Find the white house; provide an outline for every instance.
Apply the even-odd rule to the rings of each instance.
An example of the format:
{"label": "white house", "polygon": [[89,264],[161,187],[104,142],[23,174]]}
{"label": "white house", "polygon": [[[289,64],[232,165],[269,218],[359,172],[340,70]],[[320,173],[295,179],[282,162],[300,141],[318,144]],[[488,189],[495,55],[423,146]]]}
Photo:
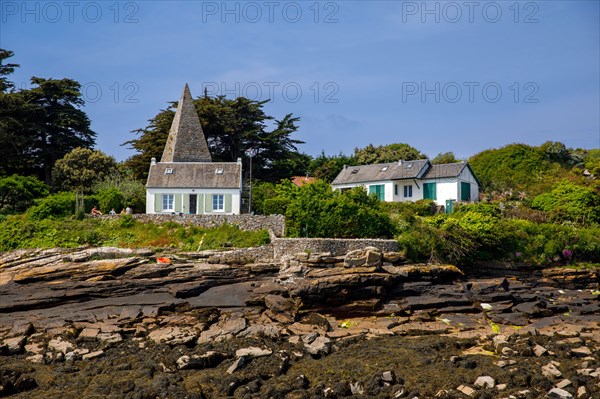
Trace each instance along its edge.
{"label": "white house", "polygon": [[240,159],[235,162],[213,162],[210,153],[187,83],[178,105],[160,163],[152,158],[146,188],[146,213],[227,214],[240,214],[242,185],[242,164]]}
{"label": "white house", "polygon": [[393,163],[378,164],[357,166],[345,166],[332,183],[332,187],[341,191],[358,186],[365,186],[369,193],[375,193],[381,201],[392,202],[415,201],[421,199],[431,199],[438,205],[444,206],[447,212],[451,212],[455,202],[472,202],[478,200],[480,183],[468,163],[464,162],[447,164],[432,165],[429,160],[423,160],[405,161],[401,160]]}

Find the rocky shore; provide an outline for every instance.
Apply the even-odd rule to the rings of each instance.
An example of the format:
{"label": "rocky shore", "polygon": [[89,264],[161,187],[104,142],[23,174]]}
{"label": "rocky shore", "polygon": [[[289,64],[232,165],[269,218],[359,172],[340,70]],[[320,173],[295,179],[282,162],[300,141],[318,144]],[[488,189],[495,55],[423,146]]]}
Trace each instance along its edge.
{"label": "rocky shore", "polygon": [[0,255],[0,395],[21,398],[361,398],[600,398],[600,274],[597,268],[580,269],[558,268],[539,270],[500,264],[481,265],[466,271],[450,265],[406,265],[403,254],[369,247],[340,256],[302,252],[277,260],[245,256],[243,251],[186,253],[110,248],[23,250]]}

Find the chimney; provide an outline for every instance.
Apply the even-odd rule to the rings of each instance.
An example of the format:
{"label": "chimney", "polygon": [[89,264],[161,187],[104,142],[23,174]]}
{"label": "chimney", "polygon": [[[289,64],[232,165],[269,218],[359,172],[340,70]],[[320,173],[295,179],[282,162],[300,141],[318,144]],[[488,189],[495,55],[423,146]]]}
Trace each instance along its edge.
{"label": "chimney", "polygon": [[151,166],[156,165],[156,159],[157,158],[153,157],[151,159]]}
{"label": "chimney", "polygon": [[403,162],[403,161],[401,158],[399,161],[399,165],[401,166]]}
{"label": "chimney", "polygon": [[240,157],[237,158],[237,163],[240,164],[242,163],[242,158]]}

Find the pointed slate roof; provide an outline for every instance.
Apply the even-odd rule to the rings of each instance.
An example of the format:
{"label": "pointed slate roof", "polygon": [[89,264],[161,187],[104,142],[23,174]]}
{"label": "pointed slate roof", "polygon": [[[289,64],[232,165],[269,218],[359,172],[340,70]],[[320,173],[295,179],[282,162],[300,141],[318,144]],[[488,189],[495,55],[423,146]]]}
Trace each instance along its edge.
{"label": "pointed slate roof", "polygon": [[188,85],[186,84],[178,104],[175,116],[172,123],[167,141],[162,155],[161,162],[211,162],[212,158],[198,117]]}

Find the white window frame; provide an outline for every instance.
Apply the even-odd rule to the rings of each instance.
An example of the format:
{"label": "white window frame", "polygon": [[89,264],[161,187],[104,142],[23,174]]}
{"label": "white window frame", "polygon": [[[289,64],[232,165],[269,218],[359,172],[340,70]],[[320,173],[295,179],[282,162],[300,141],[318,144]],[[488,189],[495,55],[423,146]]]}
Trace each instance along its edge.
{"label": "white window frame", "polygon": [[169,211],[173,212],[174,210],[174,194],[170,193],[171,194],[162,194],[162,211]]}
{"label": "white window frame", "polygon": [[225,195],[223,194],[212,194],[212,211],[215,212],[225,212],[225,203],[224,198],[225,200]]}

